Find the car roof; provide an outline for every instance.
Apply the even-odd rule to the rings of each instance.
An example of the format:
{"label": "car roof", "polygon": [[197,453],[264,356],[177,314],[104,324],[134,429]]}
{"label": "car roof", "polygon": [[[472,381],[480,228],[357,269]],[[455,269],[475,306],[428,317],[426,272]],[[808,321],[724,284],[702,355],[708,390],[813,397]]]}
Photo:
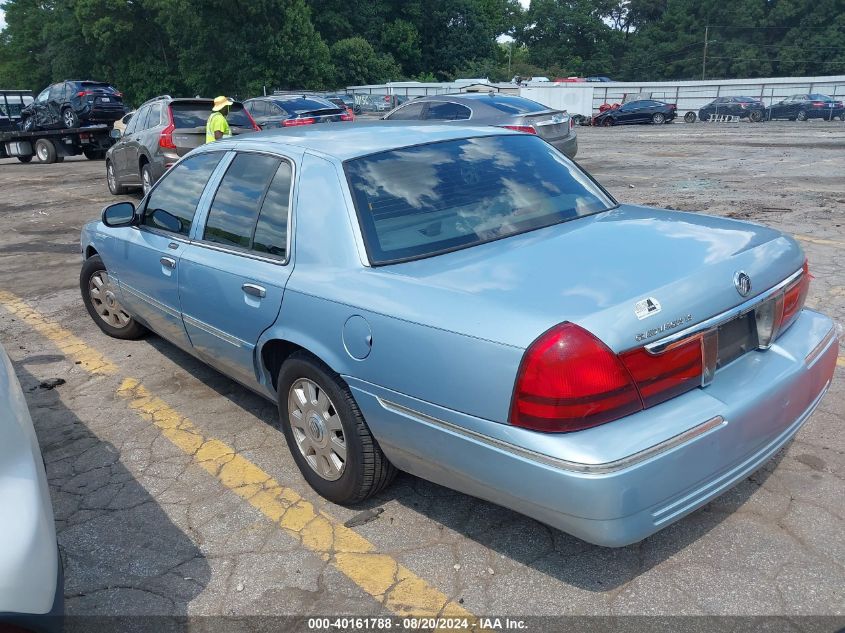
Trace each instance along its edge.
{"label": "car roof", "polygon": [[261,145],[270,150],[274,145],[295,146],[314,151],[343,161],[375,153],[416,145],[474,137],[500,135],[515,135],[520,133],[491,126],[452,125],[433,123],[409,123],[405,121],[374,121],[355,123],[334,123],[267,130],[259,133],[242,135],[212,144],[215,148],[237,148],[240,144]]}

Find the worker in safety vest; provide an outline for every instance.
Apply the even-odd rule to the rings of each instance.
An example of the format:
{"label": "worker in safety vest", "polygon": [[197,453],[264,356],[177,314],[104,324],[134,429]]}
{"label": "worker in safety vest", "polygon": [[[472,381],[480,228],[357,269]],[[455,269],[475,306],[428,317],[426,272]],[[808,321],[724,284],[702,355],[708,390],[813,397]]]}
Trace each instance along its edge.
{"label": "worker in safety vest", "polygon": [[233,104],[232,100],[224,96],[219,96],[213,101],[212,113],[207,121],[206,130],[206,144],[224,138],[231,137],[231,134],[228,122],[226,118]]}

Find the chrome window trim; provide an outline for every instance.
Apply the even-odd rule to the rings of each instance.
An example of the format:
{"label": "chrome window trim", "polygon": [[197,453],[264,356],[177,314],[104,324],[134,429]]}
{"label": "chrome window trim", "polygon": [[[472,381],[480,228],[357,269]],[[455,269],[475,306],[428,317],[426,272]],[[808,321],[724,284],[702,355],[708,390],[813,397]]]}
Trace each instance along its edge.
{"label": "chrome window trim", "polygon": [[804,269],[800,269],[781,282],[764,292],[728,310],[699,323],[655,341],[648,343],[644,346],[649,353],[658,354],[662,352],[671,344],[692,335],[698,334],[727,322],[752,310],[800,277]]}
{"label": "chrome window trim", "polygon": [[253,346],[247,342],[226,333],[204,322],[183,313],[182,317],[186,323],[192,325],[197,328],[220,339],[227,343],[239,348],[252,348]]}
{"label": "chrome window trim", "polygon": [[[289,264],[292,241],[292,222],[297,171],[295,160],[277,151],[245,148],[229,150],[231,157],[227,162],[224,170],[219,178],[214,179],[215,173],[209,180],[209,184],[215,179],[213,192],[209,193],[209,199],[205,202],[201,197],[201,205],[204,201],[201,228],[197,228],[197,237],[189,242],[193,245],[273,264],[283,266]],[[284,258],[275,257],[271,255],[264,254],[245,248],[240,248],[223,245],[200,238],[199,235],[204,235],[214,198],[221,184],[226,172],[239,153],[251,153],[271,156],[288,163],[291,168],[291,176],[287,217],[286,244],[286,253]],[[259,214],[256,218],[256,224],[260,216],[260,208]],[[255,226],[253,226],[253,238],[254,236]]]}
{"label": "chrome window trim", "polygon": [[562,470],[584,474],[604,475],[622,470],[686,443],[698,437],[729,424],[722,416],[715,416],[679,434],[650,447],[628,456],[605,463],[591,464],[565,460],[534,451],[439,419],[387,400],[377,396],[378,403],[387,410],[459,434],[487,445],[526,459]]}

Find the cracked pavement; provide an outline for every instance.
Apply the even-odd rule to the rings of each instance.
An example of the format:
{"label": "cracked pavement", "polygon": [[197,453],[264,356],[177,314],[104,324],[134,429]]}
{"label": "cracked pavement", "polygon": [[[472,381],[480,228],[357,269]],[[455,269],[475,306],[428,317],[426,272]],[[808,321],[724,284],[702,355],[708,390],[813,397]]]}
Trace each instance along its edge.
{"label": "cracked pavement", "polygon": [[[0,160],[0,291],[9,291],[80,340],[59,345],[18,315],[0,309],[0,340],[11,356],[29,404],[47,468],[66,579],[66,611],[73,615],[270,615],[382,615],[420,599],[420,590],[398,592],[404,568],[458,609],[480,615],[636,614],[845,615],[845,432],[845,361],[841,360],[830,392],[796,439],[761,470],[702,509],[636,545],[614,550],[592,546],[516,513],[404,474],[376,498],[354,508],[339,507],[318,497],[300,476],[278,427],[276,407],[155,336],[132,342],[112,340],[101,334],[83,308],[78,292],[78,229],[116,199],[107,192],[103,162],[70,159],[51,166]],[[579,128],[579,161],[621,201],[669,206],[761,222],[800,236],[815,276],[807,304],[845,323],[845,184],[845,125],[816,121],[805,123],[640,126],[606,129]],[[155,397],[193,426],[173,427],[217,440],[231,450],[224,461],[241,458],[312,508],[314,515],[334,518],[331,551],[276,519],[248,493],[224,486],[223,467],[207,468],[198,456],[182,449],[156,417],[136,402]],[[336,545],[338,529],[372,545],[387,573],[370,559],[360,568],[345,567]],[[341,525],[367,508],[384,508],[374,520],[350,529]],[[38,386],[53,377],[67,381],[51,389]],[[124,382],[137,379],[145,392]],[[104,357],[85,356],[84,347]]]}

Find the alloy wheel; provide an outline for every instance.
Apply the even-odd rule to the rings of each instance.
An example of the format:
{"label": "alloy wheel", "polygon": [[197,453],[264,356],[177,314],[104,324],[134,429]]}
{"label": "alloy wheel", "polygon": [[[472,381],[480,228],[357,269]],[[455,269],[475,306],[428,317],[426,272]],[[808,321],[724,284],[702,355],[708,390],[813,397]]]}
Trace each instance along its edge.
{"label": "alloy wheel", "polygon": [[115,295],[115,289],[106,270],[101,270],[94,273],[89,280],[89,295],[92,305],[99,316],[105,323],[114,328],[121,329],[127,327],[131,320],[130,316],[125,312]]}
{"label": "alloy wheel", "polygon": [[294,439],[300,452],[313,471],[325,480],[334,481],[341,477],[345,468],[347,457],[347,445],[339,414],[327,393],[318,384],[307,378],[299,378],[292,384],[288,397],[288,414]]}
{"label": "alloy wheel", "polygon": [[148,193],[152,187],[151,177],[149,169],[142,168],[142,185],[144,196]]}

